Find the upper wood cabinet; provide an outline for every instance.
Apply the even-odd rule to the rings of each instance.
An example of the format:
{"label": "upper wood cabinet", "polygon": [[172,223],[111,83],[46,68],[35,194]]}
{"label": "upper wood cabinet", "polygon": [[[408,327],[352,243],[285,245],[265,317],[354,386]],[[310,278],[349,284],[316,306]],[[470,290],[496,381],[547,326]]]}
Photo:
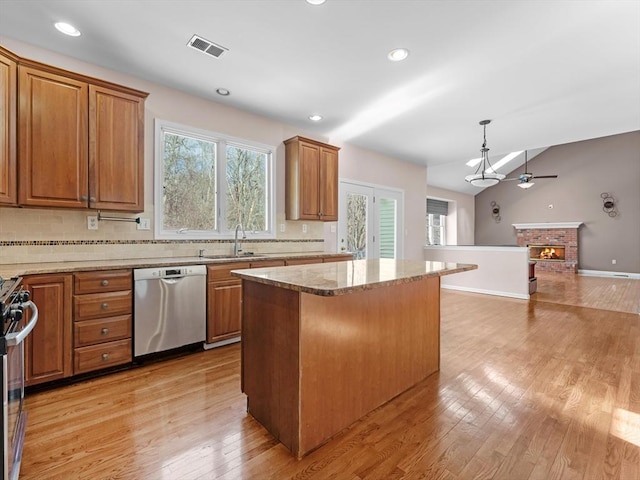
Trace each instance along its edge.
{"label": "upper wood cabinet", "polygon": [[285,140],[286,170],[286,188],[285,192],[286,216],[287,220],[307,220],[338,221],[338,147],[333,146],[298,136]]}
{"label": "upper wood cabinet", "polygon": [[15,58],[7,51],[0,48],[0,114],[3,118],[0,118],[0,204],[14,205],[17,203],[16,164],[17,153],[16,148],[16,134],[17,76],[17,63]]}
{"label": "upper wood cabinet", "polygon": [[18,66],[20,99],[19,106],[19,156],[20,160],[19,191],[19,201],[20,205],[59,207],[87,208],[89,195],[88,179],[88,85],[84,82],[32,68]]}
{"label": "upper wood cabinet", "polygon": [[[87,77],[33,61],[18,59],[17,71],[18,105],[17,111],[18,125],[18,204],[24,206],[99,209],[138,212],[144,211],[144,103],[147,93]],[[10,124],[4,119],[3,128]],[[15,185],[16,179],[7,179]],[[0,203],[3,189],[0,185]]]}
{"label": "upper wood cabinet", "polygon": [[89,176],[90,208],[131,211],[144,211],[143,191],[144,187],[144,98],[98,86],[89,85]]}

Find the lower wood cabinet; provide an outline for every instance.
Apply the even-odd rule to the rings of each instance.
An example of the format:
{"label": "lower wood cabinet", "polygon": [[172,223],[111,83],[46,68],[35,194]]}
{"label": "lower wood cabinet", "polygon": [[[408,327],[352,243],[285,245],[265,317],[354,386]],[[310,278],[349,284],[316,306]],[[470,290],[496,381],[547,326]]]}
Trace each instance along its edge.
{"label": "lower wood cabinet", "polygon": [[37,305],[39,312],[38,322],[31,334],[27,337],[25,345],[25,385],[29,386],[60,379],[71,376],[73,372],[72,356],[73,352],[72,321],[72,274],[47,274],[24,277],[23,286],[30,291],[32,301]]}
{"label": "lower wood cabinet", "polygon": [[206,331],[207,343],[214,343],[240,336],[241,332],[242,306],[242,281],[231,274],[232,270],[251,268],[284,266],[285,262],[281,260],[261,260],[253,262],[238,262],[209,265],[207,275],[207,327]]}
{"label": "lower wood cabinet", "polygon": [[133,299],[132,290],[133,282],[131,269],[83,272],[74,274],[74,295],[73,336],[74,340],[73,359],[73,374],[80,374],[128,363],[132,361],[132,321]]}
{"label": "lower wood cabinet", "polygon": [[229,273],[233,270],[251,268],[247,262],[237,262],[224,264],[211,265],[207,266],[207,327],[206,331],[207,343],[213,343],[239,336],[241,328],[242,283],[240,279]]}

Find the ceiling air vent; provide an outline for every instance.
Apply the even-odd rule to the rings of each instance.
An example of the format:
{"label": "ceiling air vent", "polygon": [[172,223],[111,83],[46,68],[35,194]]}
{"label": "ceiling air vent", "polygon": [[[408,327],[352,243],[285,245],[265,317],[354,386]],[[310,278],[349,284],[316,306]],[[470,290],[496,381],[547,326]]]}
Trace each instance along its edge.
{"label": "ceiling air vent", "polygon": [[209,41],[197,35],[193,35],[193,36],[189,41],[187,45],[190,47],[212,56],[218,58],[227,50],[226,48]]}

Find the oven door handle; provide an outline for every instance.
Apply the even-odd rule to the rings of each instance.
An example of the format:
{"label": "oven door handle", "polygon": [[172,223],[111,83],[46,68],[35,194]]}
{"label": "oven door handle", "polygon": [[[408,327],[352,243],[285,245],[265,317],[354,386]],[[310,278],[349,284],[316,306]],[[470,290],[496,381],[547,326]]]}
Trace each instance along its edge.
{"label": "oven door handle", "polygon": [[29,307],[32,313],[31,319],[27,325],[22,329],[18,332],[13,333],[5,335],[6,345],[9,346],[15,346],[20,344],[26,338],[36,325],[38,320],[38,310],[36,306],[32,301],[28,301],[21,304],[24,307]]}

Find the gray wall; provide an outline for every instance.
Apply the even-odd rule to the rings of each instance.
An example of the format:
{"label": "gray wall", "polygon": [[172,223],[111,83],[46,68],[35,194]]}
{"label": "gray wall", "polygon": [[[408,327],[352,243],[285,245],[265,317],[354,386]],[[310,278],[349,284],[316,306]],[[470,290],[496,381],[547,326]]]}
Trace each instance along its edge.
{"label": "gray wall", "polygon": [[[531,189],[522,189],[516,186],[517,182],[504,182],[484,190],[475,197],[475,245],[513,245],[517,244],[514,223],[564,222],[584,221],[578,233],[579,243],[578,269],[634,273],[640,273],[640,131],[628,133],[551,147],[544,151],[529,162],[529,172],[540,175],[558,174],[558,179],[539,179]],[[611,218],[603,210],[602,192],[607,192],[615,198],[618,216]],[[495,201],[500,207],[501,222],[497,224],[491,214],[491,201]],[[520,167],[508,177],[516,176],[524,170]],[[613,258],[618,263],[612,264]]]}

